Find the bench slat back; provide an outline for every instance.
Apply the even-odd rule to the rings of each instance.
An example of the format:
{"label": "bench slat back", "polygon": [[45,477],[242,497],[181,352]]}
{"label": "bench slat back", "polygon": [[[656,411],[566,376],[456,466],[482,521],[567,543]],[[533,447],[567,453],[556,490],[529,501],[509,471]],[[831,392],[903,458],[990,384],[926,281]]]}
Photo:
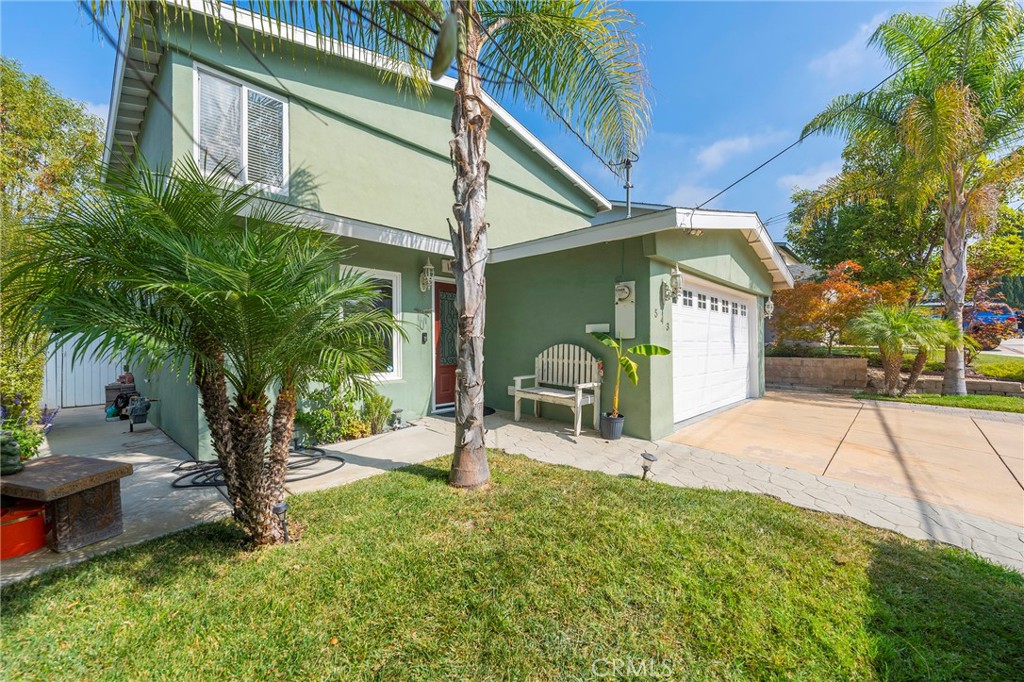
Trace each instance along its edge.
{"label": "bench slat back", "polygon": [[557,344],[543,351],[535,360],[536,383],[557,386],[572,387],[577,384],[595,382],[600,381],[598,361],[592,354],[582,347],[572,344]]}

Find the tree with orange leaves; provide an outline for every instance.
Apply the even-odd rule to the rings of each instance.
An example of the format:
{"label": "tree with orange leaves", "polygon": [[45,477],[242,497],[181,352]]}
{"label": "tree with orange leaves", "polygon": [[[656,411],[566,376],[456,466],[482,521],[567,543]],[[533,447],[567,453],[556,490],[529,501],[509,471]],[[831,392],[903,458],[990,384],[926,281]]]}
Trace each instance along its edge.
{"label": "tree with orange leaves", "polygon": [[828,270],[824,280],[798,283],[793,289],[774,293],[776,308],[772,323],[778,343],[824,343],[831,357],[834,346],[849,323],[872,304],[892,304],[904,301],[908,298],[908,286],[903,282],[884,282],[868,285],[856,279],[863,267],[853,261],[848,260],[839,263]]}

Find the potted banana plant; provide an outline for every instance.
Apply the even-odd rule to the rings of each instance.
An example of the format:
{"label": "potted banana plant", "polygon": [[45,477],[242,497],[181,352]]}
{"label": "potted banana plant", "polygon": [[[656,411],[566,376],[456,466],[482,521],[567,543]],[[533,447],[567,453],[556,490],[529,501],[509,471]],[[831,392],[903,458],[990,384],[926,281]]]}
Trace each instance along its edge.
{"label": "potted banana plant", "polygon": [[602,437],[608,440],[615,440],[621,438],[624,422],[624,416],[619,413],[618,408],[622,373],[624,372],[635,386],[639,383],[638,365],[630,356],[645,356],[668,355],[671,351],[664,347],[652,344],[639,344],[626,349],[622,347],[621,341],[604,332],[591,332],[592,336],[616,353],[616,372],[611,411],[607,413],[602,413],[600,421],[600,430]]}

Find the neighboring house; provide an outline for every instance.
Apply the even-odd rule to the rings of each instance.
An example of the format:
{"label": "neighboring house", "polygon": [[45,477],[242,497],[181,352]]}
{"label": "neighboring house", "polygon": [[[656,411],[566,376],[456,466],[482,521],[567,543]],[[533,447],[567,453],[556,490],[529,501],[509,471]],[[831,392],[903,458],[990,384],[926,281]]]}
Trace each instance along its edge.
{"label": "neighboring house", "polygon": [[813,267],[803,262],[795,253],[787,243],[783,242],[775,242],[775,247],[781,255],[786,265],[789,269],[795,282],[800,282],[812,280],[821,273]]}
{"label": "neighboring house", "polygon": [[[292,44],[262,57],[263,65],[233,39],[235,22],[241,38],[252,44],[253,17],[248,12],[223,9],[223,49],[207,37],[204,21],[145,28],[147,39],[123,37],[129,59],[116,65],[107,140],[110,163],[132,163],[137,148],[152,165],[207,151],[238,166],[242,175],[299,208],[307,224],[334,234],[353,248],[351,264],[375,275],[408,336],[392,340],[393,363],[378,377],[380,390],[411,418],[450,407],[454,400],[455,339],[454,284],[448,269],[452,171],[448,154],[453,80],[443,79],[424,100],[378,80],[372,53],[334,43],[334,59],[313,53],[317,38],[300,29],[288,30]],[[488,102],[494,113],[489,141],[490,178],[488,204],[490,252],[486,334],[486,403],[501,410],[513,406],[506,389],[514,375],[532,373],[534,356],[555,342],[581,344],[611,365],[607,350],[586,333],[589,325],[605,325],[632,343],[649,342],[671,347],[673,355],[641,360],[641,386],[625,386],[621,400],[627,433],[646,438],[664,437],[683,419],[763,393],[763,303],[773,290],[792,286],[792,275],[756,214],[636,204],[629,220],[622,204],[611,203],[495,102]],[[202,456],[210,451],[195,387],[169,374],[151,377],[142,390],[160,399],[151,414],[154,422],[190,452]],[[670,273],[679,266],[685,281],[676,304],[669,294]],[[616,306],[615,287],[620,281],[633,283],[633,299]],[[436,269],[432,286],[420,281],[427,263]],[[568,417],[547,404],[543,416]],[[193,12],[209,11],[205,3],[194,3]],[[605,411],[612,391],[605,390]]]}

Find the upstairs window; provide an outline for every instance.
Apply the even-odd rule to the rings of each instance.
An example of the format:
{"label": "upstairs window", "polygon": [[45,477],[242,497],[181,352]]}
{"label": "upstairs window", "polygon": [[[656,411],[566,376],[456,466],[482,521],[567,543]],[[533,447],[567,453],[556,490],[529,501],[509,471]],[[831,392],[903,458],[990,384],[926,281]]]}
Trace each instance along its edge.
{"label": "upstairs window", "polygon": [[269,191],[284,191],[288,174],[287,161],[287,102],[282,98],[254,88],[245,83],[196,68],[196,89],[195,125],[198,132],[195,154],[201,169],[209,171],[220,165],[226,168],[241,182],[254,183]]}

